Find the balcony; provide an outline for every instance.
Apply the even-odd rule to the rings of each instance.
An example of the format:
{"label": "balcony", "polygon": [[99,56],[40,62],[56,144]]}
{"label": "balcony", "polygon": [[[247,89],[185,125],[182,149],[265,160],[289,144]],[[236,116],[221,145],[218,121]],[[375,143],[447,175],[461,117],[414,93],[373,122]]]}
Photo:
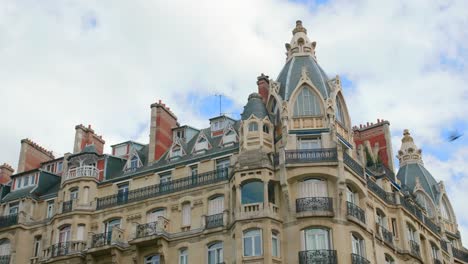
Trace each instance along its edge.
{"label": "balcony", "polygon": [[46,259],[52,258],[80,253],[86,248],[86,242],[84,241],[67,241],[69,242],[64,242],[52,245],[48,249],[44,250],[44,255]]}
{"label": "balcony", "polygon": [[95,178],[97,179],[99,175],[99,171],[96,167],[92,166],[80,166],[82,167],[73,168],[68,170],[68,171],[65,175],[65,180],[69,180],[82,177],[90,177]]}
{"label": "balcony", "polygon": [[361,222],[362,224],[366,224],[365,217],[365,211],[355,204],[351,202],[347,202],[347,215],[355,218]]}
{"label": "balcony", "polygon": [[420,254],[420,248],[419,244],[416,241],[410,240],[409,241],[410,250],[411,254],[412,254],[418,257],[422,256]]}
{"label": "balcony", "polygon": [[100,247],[107,245],[111,245],[112,237],[112,231],[108,232],[100,233],[92,235],[91,248],[95,248]]}
{"label": "balcony", "polygon": [[6,227],[10,226],[15,225],[18,223],[18,214],[9,214],[11,215],[0,216],[0,228]]}
{"label": "balcony", "polygon": [[209,215],[205,217],[205,225],[206,229],[214,228],[223,226],[224,224],[223,218],[224,214],[222,213],[218,213],[220,214]]}
{"label": "balcony", "polygon": [[452,249],[453,257],[464,262],[468,262],[468,252],[458,249],[454,247],[452,247]]}
{"label": "balcony", "polygon": [[10,260],[11,256],[9,255],[0,255],[0,264],[10,264]]}
{"label": "balcony", "polygon": [[164,217],[160,216],[159,216],[157,221],[149,223],[137,225],[136,230],[136,239],[142,238],[155,235],[160,235],[163,233],[165,233],[168,228],[169,224],[169,220]]}
{"label": "balcony", "polygon": [[104,209],[142,200],[167,194],[190,189],[197,187],[224,181],[228,179],[228,168],[222,169],[199,174],[196,176],[192,176],[170,181],[166,183],[153,185],[137,189],[124,193],[119,193],[97,199],[97,206],[96,210]]}
{"label": "balcony", "polygon": [[73,200],[69,200],[71,201],[66,201],[62,203],[62,213],[67,213],[72,211],[73,205]]}
{"label": "balcony", "polygon": [[353,254],[355,253],[351,254],[352,264],[370,264],[370,261],[365,258],[364,257],[357,254]]}
{"label": "balcony", "polygon": [[259,202],[261,203],[254,203],[242,204],[240,210],[240,212],[235,213],[235,219],[237,220],[241,220],[266,217],[279,219],[279,210],[278,206],[272,203],[268,203],[268,204],[265,208],[265,206],[263,202]]}
{"label": "balcony", "polygon": [[357,174],[364,179],[365,178],[364,173],[364,168],[356,161],[349,155],[345,152],[343,152],[343,158],[344,164],[348,166],[349,168]]}
{"label": "balcony", "polygon": [[297,150],[286,150],[285,155],[286,163],[307,163],[330,162],[337,162],[337,152],[336,148],[325,148],[323,149],[319,149]]}
{"label": "balcony", "polygon": [[337,262],[337,257],[336,250],[307,250],[305,251],[300,251],[299,254],[299,264],[313,264],[317,263],[324,264],[336,264]]}
{"label": "balcony", "polygon": [[314,215],[318,215],[333,216],[333,199],[329,197],[307,197],[305,198],[300,198],[296,199],[296,213],[301,213],[301,216],[308,216],[311,212],[313,216]]}
{"label": "balcony", "polygon": [[376,224],[377,233],[379,234],[379,235],[384,241],[385,242],[391,245],[393,245],[393,236],[392,232],[391,232],[379,224]]}
{"label": "balcony", "polygon": [[443,251],[448,252],[448,249],[447,242],[443,240],[441,240],[440,243],[442,250],[445,250]]}
{"label": "balcony", "polygon": [[396,204],[395,196],[394,193],[388,192],[387,192],[379,186],[373,181],[369,179],[368,178],[367,183],[368,189],[370,190],[380,198],[388,204]]}

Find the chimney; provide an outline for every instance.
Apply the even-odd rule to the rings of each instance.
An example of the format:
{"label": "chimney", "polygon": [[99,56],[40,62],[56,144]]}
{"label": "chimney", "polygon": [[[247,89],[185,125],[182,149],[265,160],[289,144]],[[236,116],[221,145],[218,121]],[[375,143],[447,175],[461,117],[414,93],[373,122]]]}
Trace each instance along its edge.
{"label": "chimney", "polygon": [[76,126],[75,127],[75,139],[74,144],[73,153],[78,153],[82,151],[82,149],[88,145],[95,145],[96,149],[99,154],[103,154],[105,141],[103,140],[101,136],[96,135],[94,131],[89,124],[87,128],[81,124]]}
{"label": "chimney", "polygon": [[172,134],[172,128],[178,127],[177,118],[173,112],[164,104],[160,101],[151,105],[150,133],[150,138],[148,158],[148,163],[158,160],[171,146],[173,141]]}
{"label": "chimney", "polygon": [[51,151],[45,149],[29,139],[22,139],[21,142],[21,147],[17,173],[19,173],[30,170],[39,168],[41,165],[41,163],[51,160],[55,158]]}
{"label": "chimney", "polygon": [[9,182],[10,180],[10,176],[13,174],[14,170],[9,164],[4,163],[3,165],[0,165],[0,184],[5,184]]}
{"label": "chimney", "polygon": [[269,94],[269,76],[265,75],[262,73],[261,75],[257,77],[257,80],[258,92],[262,98],[263,103],[266,104]]}

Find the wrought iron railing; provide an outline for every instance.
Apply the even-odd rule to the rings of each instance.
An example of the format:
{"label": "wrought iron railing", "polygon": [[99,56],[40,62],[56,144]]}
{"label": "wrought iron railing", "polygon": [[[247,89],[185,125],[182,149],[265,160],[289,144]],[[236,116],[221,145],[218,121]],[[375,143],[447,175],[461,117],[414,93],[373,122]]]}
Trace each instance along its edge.
{"label": "wrought iron railing", "polygon": [[403,198],[404,199],[400,199],[400,201],[404,208],[408,210],[408,211],[422,222],[424,223],[426,227],[435,233],[440,233],[440,227],[435,224],[431,219],[424,215],[422,211],[413,204],[407,199]]}
{"label": "wrought iron railing", "polygon": [[116,206],[146,199],[157,196],[175,192],[185,190],[196,187],[223,181],[228,179],[228,169],[226,168],[199,174],[196,177],[190,176],[168,182],[149,186],[133,190],[132,191],[119,193],[97,199],[97,210]]}
{"label": "wrought iron railing", "polygon": [[387,192],[379,186],[375,182],[370,179],[368,179],[367,182],[368,188],[379,197],[387,203],[390,204],[394,204],[396,203],[394,193]]}
{"label": "wrought iron railing", "polygon": [[0,255],[0,264],[10,264],[10,261],[11,255]]}
{"label": "wrought iron railing", "polygon": [[73,207],[73,200],[68,200],[70,201],[66,201],[62,203],[62,213],[67,213],[72,211]]}
{"label": "wrought iron railing", "polygon": [[137,225],[136,230],[136,238],[140,238],[153,235],[159,235],[165,232],[167,226],[169,221],[165,218],[163,217],[159,217],[157,221],[149,223]]}
{"label": "wrought iron railing", "polygon": [[286,150],[285,155],[286,163],[299,163],[322,162],[337,162],[337,148],[325,148],[323,149],[314,149],[292,150]]}
{"label": "wrought iron railing", "polygon": [[223,213],[218,213],[220,214],[209,215],[205,217],[206,221],[205,226],[208,230],[210,228],[214,228],[218,227],[223,226]]}
{"label": "wrought iron railing", "polygon": [[360,255],[352,253],[351,256],[352,264],[370,264],[370,261],[368,260],[364,257]]}
{"label": "wrought iron railing", "polygon": [[95,234],[92,236],[91,247],[91,248],[95,248],[107,245],[110,245],[112,240],[112,231],[108,231],[110,232],[98,233],[100,234]]}
{"label": "wrought iron railing", "polygon": [[452,249],[453,257],[459,260],[466,262],[468,262],[468,253],[467,251],[463,251],[454,247],[452,247]]}
{"label": "wrought iron railing", "polygon": [[83,166],[75,168],[70,169],[65,175],[65,180],[67,180],[80,177],[93,177],[97,178],[99,175],[99,171],[96,167],[87,165],[85,166]]}
{"label": "wrought iron railing", "polygon": [[14,225],[18,223],[18,214],[9,214],[11,215],[0,216],[0,228],[9,226]]}
{"label": "wrought iron railing", "polygon": [[395,176],[394,172],[383,164],[377,164],[367,167],[374,175],[375,176],[381,176],[383,175],[393,181],[395,181]]}
{"label": "wrought iron railing", "polygon": [[448,252],[448,246],[446,241],[442,240],[441,239],[440,243],[442,250],[445,250],[443,251]]}
{"label": "wrought iron railing", "polygon": [[379,224],[377,224],[377,228],[379,231],[381,235],[383,240],[388,243],[391,244],[393,244],[393,236],[392,232],[388,230],[384,227]]}
{"label": "wrought iron railing", "polygon": [[50,247],[46,252],[46,256],[50,258],[68,255],[71,254],[78,253],[85,249],[86,243],[85,241],[67,241],[69,242],[64,242],[55,244],[51,246]]}
{"label": "wrought iron railing", "polygon": [[307,250],[305,251],[300,251],[299,254],[299,264],[313,264],[317,263],[324,264],[336,264],[337,262],[337,257],[336,250]]}
{"label": "wrought iron railing", "polygon": [[332,198],[328,197],[308,197],[304,198],[300,198],[296,199],[296,211],[297,213],[304,212],[309,212],[324,211],[333,212],[333,202]]}
{"label": "wrought iron railing", "polygon": [[347,215],[351,216],[357,219],[361,222],[365,224],[366,223],[365,214],[364,210],[360,208],[360,207],[353,203],[348,201],[347,204]]}
{"label": "wrought iron railing", "polygon": [[420,256],[420,247],[418,243],[417,242],[413,240],[409,240],[410,250],[413,255]]}
{"label": "wrought iron railing", "polygon": [[356,161],[349,155],[345,152],[343,152],[343,160],[346,165],[352,170],[356,173],[363,178],[365,178],[364,175],[364,168]]}

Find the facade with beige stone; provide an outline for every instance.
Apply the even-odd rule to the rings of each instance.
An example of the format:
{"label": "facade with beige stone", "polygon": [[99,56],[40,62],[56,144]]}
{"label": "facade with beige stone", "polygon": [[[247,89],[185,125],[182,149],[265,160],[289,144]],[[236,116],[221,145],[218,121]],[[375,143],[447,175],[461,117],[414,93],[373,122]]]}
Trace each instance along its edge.
{"label": "facade with beige stone", "polygon": [[263,74],[257,79],[258,93],[250,94],[240,120],[220,116],[210,119],[210,127],[202,129],[179,125],[175,114],[161,102],[151,105],[149,144],[128,141],[113,145],[111,154],[104,153],[104,141],[91,127],[77,126],[72,152],[57,159],[48,151],[29,140],[22,142],[19,170],[15,175],[10,166],[2,165],[0,236],[0,263],[142,263],[146,264],[227,263],[354,263],[468,263],[468,252],[462,245],[455,214],[442,182],[438,182],[424,167],[421,152],[408,131],[404,131],[401,147],[397,154],[401,166],[395,174],[393,167],[389,122],[380,120],[375,124],[352,127],[339,77],[329,79],[318,64],[315,55],[316,43],[309,40],[306,30],[298,20],[291,42],[286,44],[287,61],[275,82]]}

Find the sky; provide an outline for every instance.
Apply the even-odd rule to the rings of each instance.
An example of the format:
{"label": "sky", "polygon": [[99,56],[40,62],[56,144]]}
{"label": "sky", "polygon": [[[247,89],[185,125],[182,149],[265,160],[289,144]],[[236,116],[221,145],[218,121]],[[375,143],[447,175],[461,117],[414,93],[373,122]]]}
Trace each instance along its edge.
{"label": "sky", "polygon": [[[403,129],[408,128],[423,153],[424,163],[437,180],[443,180],[456,213],[464,244],[468,246],[468,212],[464,203],[468,197],[468,111],[468,71],[466,66],[468,57],[468,2],[461,0],[444,1],[432,0],[353,1],[259,0],[241,0],[225,2],[203,0],[193,1],[136,1],[104,0],[100,1],[4,0],[0,4],[0,162],[17,166],[21,138],[30,138],[59,156],[73,150],[74,126],[78,124],[91,125],[106,141],[107,151],[110,145],[131,139],[144,143],[148,143],[150,104],[160,99],[176,113],[180,123],[202,128],[208,126],[208,119],[219,114],[219,94],[222,101],[221,112],[238,118],[249,94],[256,91],[256,77],[263,72],[275,80],[285,62],[284,43],[289,42],[295,21],[301,18],[311,40],[317,41],[316,56],[330,78],[338,74],[343,81],[345,99],[354,124],[375,122],[377,118],[390,120],[394,155],[399,148]],[[447,137],[454,131],[466,134],[454,142],[448,142]]]}

